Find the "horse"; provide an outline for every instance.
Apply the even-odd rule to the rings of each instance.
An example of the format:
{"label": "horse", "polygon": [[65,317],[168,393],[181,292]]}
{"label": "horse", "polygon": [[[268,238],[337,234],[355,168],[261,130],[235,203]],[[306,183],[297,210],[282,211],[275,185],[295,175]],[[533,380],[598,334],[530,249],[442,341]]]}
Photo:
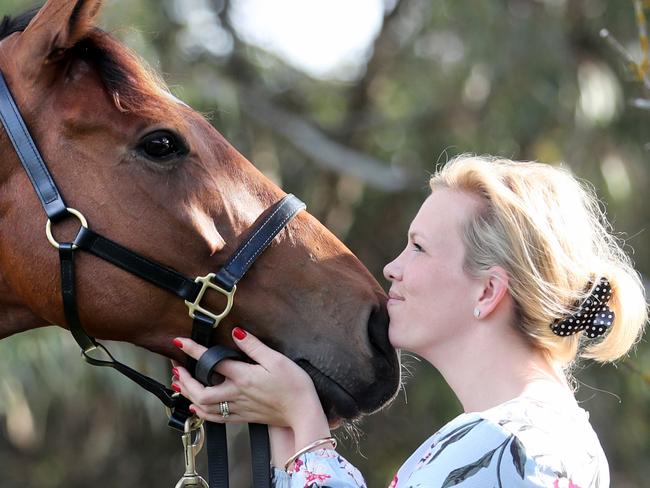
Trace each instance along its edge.
{"label": "horse", "polygon": [[[205,118],[172,95],[158,76],[124,45],[96,25],[101,0],[48,0],[42,7],[13,18],[5,17],[0,26],[0,70],[40,151],[70,208],[82,209],[91,228],[145,257],[191,276],[200,276],[222,266],[269,207],[287,195],[244,158]],[[399,356],[389,341],[385,292],[354,254],[307,211],[301,211],[277,236],[239,284],[233,309],[212,334],[213,343],[232,347],[231,330],[236,325],[243,325],[272,347],[303,366],[312,377],[329,419],[351,419],[380,409],[395,397],[399,384]],[[45,237],[46,216],[5,130],[0,130],[0,337],[53,324],[69,329],[62,303],[58,255]],[[91,254],[81,253],[76,259],[76,283],[79,318],[86,332],[96,338],[129,342],[181,363],[186,359],[172,344],[173,337],[189,335],[192,324],[182,300]],[[70,240],[79,225],[70,217],[52,226],[57,241]],[[202,302],[207,309],[224,307],[220,295],[208,292]]]}

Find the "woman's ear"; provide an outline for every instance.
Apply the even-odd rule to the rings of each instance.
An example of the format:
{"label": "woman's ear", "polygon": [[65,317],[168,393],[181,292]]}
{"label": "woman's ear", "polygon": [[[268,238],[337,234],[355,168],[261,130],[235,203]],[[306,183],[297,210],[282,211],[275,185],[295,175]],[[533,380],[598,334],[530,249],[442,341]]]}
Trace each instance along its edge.
{"label": "woman's ear", "polygon": [[47,63],[61,58],[65,52],[86,36],[94,27],[102,2],[101,0],[48,0],[31,21],[23,32],[19,33],[12,54],[13,60],[20,69],[23,79],[33,81],[38,78],[43,68]]}
{"label": "woman's ear", "polygon": [[481,279],[482,287],[479,298],[475,307],[475,315],[482,319],[489,316],[502,302],[508,293],[509,287],[509,280],[508,275],[504,269],[498,266],[493,266],[484,272],[484,277]]}

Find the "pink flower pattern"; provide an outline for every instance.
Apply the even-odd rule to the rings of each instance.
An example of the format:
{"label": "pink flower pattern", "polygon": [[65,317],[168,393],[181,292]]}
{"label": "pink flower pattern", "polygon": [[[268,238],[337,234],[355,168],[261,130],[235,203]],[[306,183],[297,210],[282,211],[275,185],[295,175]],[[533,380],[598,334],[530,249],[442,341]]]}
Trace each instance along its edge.
{"label": "pink flower pattern", "polygon": [[320,481],[324,481],[332,477],[331,475],[323,473],[316,473],[305,470],[305,482],[306,480],[305,488],[309,488],[313,482]]}
{"label": "pink flower pattern", "polygon": [[294,464],[293,470],[290,474],[292,482],[291,487],[301,486],[304,488],[316,488],[329,486],[327,482],[330,479],[338,481],[344,476],[351,483],[349,488],[367,488],[362,476],[357,469],[335,451],[330,449],[324,449],[309,453],[298,458]]}
{"label": "pink flower pattern", "polygon": [[580,488],[577,484],[573,483],[574,482],[570,479],[564,478],[559,478],[555,480],[553,484],[553,488]]}
{"label": "pink flower pattern", "polygon": [[[574,459],[568,458],[573,464],[564,464],[564,458],[559,462],[537,464],[539,454],[554,461],[555,457],[535,444],[537,431],[545,443],[548,434],[563,417],[555,415],[558,410],[566,415],[567,431],[572,431],[576,421],[584,421],[578,412],[547,408],[547,403],[526,398],[504,404],[487,415],[477,413],[461,415],[423,443],[392,478],[388,488],[412,488],[416,486],[434,486],[452,487],[471,479],[471,486],[497,486],[491,482],[495,480],[503,486],[537,486],[552,488],[593,488],[609,486],[606,460],[598,442],[586,419],[578,433],[586,437],[581,446],[593,461],[587,466],[577,465]],[[282,473],[275,488],[368,488],[358,470],[335,451],[330,449],[307,453],[295,462],[294,474]],[[425,484],[435,479],[435,484]],[[554,414],[550,419],[548,411]],[[592,479],[588,483],[582,479]]]}

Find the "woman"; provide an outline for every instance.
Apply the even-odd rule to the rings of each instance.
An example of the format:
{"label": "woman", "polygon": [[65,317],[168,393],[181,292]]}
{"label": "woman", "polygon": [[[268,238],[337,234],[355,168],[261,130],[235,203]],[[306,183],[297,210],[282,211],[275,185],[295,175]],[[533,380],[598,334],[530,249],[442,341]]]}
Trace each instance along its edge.
{"label": "woman", "polygon": [[[460,401],[465,411],[424,442],[401,467],[390,487],[494,486],[603,487],[610,485],[607,461],[586,414],[577,404],[569,381],[571,367],[580,357],[608,363],[624,355],[639,338],[648,315],[641,280],[609,230],[596,198],[566,171],[541,164],[460,155],[431,178],[431,193],[410,225],[406,249],[383,270],[391,285],[389,294],[390,342],[397,348],[416,353],[439,370]],[[219,422],[256,422],[269,423],[276,487],[365,487],[361,474],[334,451],[328,423],[309,377],[299,367],[240,328],[233,329],[234,342],[259,365],[228,361],[217,368],[227,379],[218,386],[204,388],[181,367],[174,369],[176,387],[191,400],[198,417]],[[205,350],[186,338],[174,342],[195,359]],[[219,403],[227,400],[231,414],[227,419],[220,414]]]}

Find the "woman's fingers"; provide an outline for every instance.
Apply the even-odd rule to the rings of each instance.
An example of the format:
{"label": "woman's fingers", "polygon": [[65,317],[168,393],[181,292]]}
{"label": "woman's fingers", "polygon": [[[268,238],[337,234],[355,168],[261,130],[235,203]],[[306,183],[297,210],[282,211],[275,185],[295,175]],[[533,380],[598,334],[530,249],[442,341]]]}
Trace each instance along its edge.
{"label": "woman's fingers", "polygon": [[290,360],[285,356],[270,348],[263,343],[257,338],[250,333],[245,331],[239,327],[235,327],[232,334],[236,344],[240,349],[245,354],[255,362],[265,368],[267,371],[273,369],[284,362],[290,362]]}
{"label": "woman's fingers", "polygon": [[[237,327],[233,330],[233,338],[238,348],[256,364],[234,360],[224,360],[216,366],[215,371],[226,378],[223,383],[207,388],[193,378],[185,368],[177,366],[174,372],[179,379],[175,383],[180,392],[191,401],[198,415],[202,418],[219,422],[233,422],[240,421],[262,423],[279,426],[290,426],[295,420],[303,415],[303,406],[320,405],[315,389],[309,375],[289,358],[266,346],[254,336]],[[173,342],[189,356],[198,360],[207,349],[188,338],[177,338]],[[231,414],[225,420],[221,415],[220,403],[228,400]]]}
{"label": "woman's fingers", "polygon": [[[263,385],[268,389],[275,388],[289,394],[288,388],[294,395],[315,389],[313,383],[306,371],[288,357],[270,348],[253,335],[237,327],[233,331],[234,343],[260,366],[248,366],[254,368],[261,366],[268,374],[263,379]],[[225,375],[231,378],[236,378],[224,371]],[[241,375],[236,370],[235,375]],[[249,369],[249,373],[255,370]],[[258,372],[256,376],[261,377]]]}
{"label": "woman's fingers", "polygon": [[173,340],[173,344],[180,349],[185,353],[197,361],[206,350],[205,347],[188,338],[177,337]]}
{"label": "woman's fingers", "polygon": [[[218,423],[244,423],[250,421],[242,418],[239,414],[235,413],[230,413],[226,418],[219,412],[215,412],[211,410],[207,410],[198,406],[193,406],[194,413],[200,418],[207,421]],[[230,404],[230,408],[234,407]]]}
{"label": "woman's fingers", "polygon": [[216,386],[206,387],[192,377],[186,369],[179,366],[176,369],[178,373],[178,379],[175,384],[180,388],[180,393],[187,398],[194,404],[203,408],[217,405],[223,401],[234,400],[238,395],[238,390],[230,381],[226,381]]}
{"label": "woman's fingers", "polygon": [[[291,362],[290,360],[281,354],[265,345],[261,341],[251,334],[236,326],[233,330],[233,336],[236,344],[243,353],[265,369],[269,370],[281,367],[283,363]],[[188,355],[196,360],[200,358],[207,349],[203,346],[188,338],[183,338],[179,337],[174,339],[174,344],[181,349]],[[225,360],[216,367],[216,371],[226,376],[239,374],[243,372],[245,368],[238,368],[239,365],[246,364],[241,362]]]}
{"label": "woman's fingers", "polygon": [[[247,373],[246,367],[247,368],[251,366],[243,361],[230,360],[223,360],[215,367],[213,371],[227,377],[241,376]],[[189,356],[198,361],[207,349],[189,338],[183,338],[179,337],[174,339],[174,344]],[[172,363],[177,370],[180,366],[172,360]]]}

